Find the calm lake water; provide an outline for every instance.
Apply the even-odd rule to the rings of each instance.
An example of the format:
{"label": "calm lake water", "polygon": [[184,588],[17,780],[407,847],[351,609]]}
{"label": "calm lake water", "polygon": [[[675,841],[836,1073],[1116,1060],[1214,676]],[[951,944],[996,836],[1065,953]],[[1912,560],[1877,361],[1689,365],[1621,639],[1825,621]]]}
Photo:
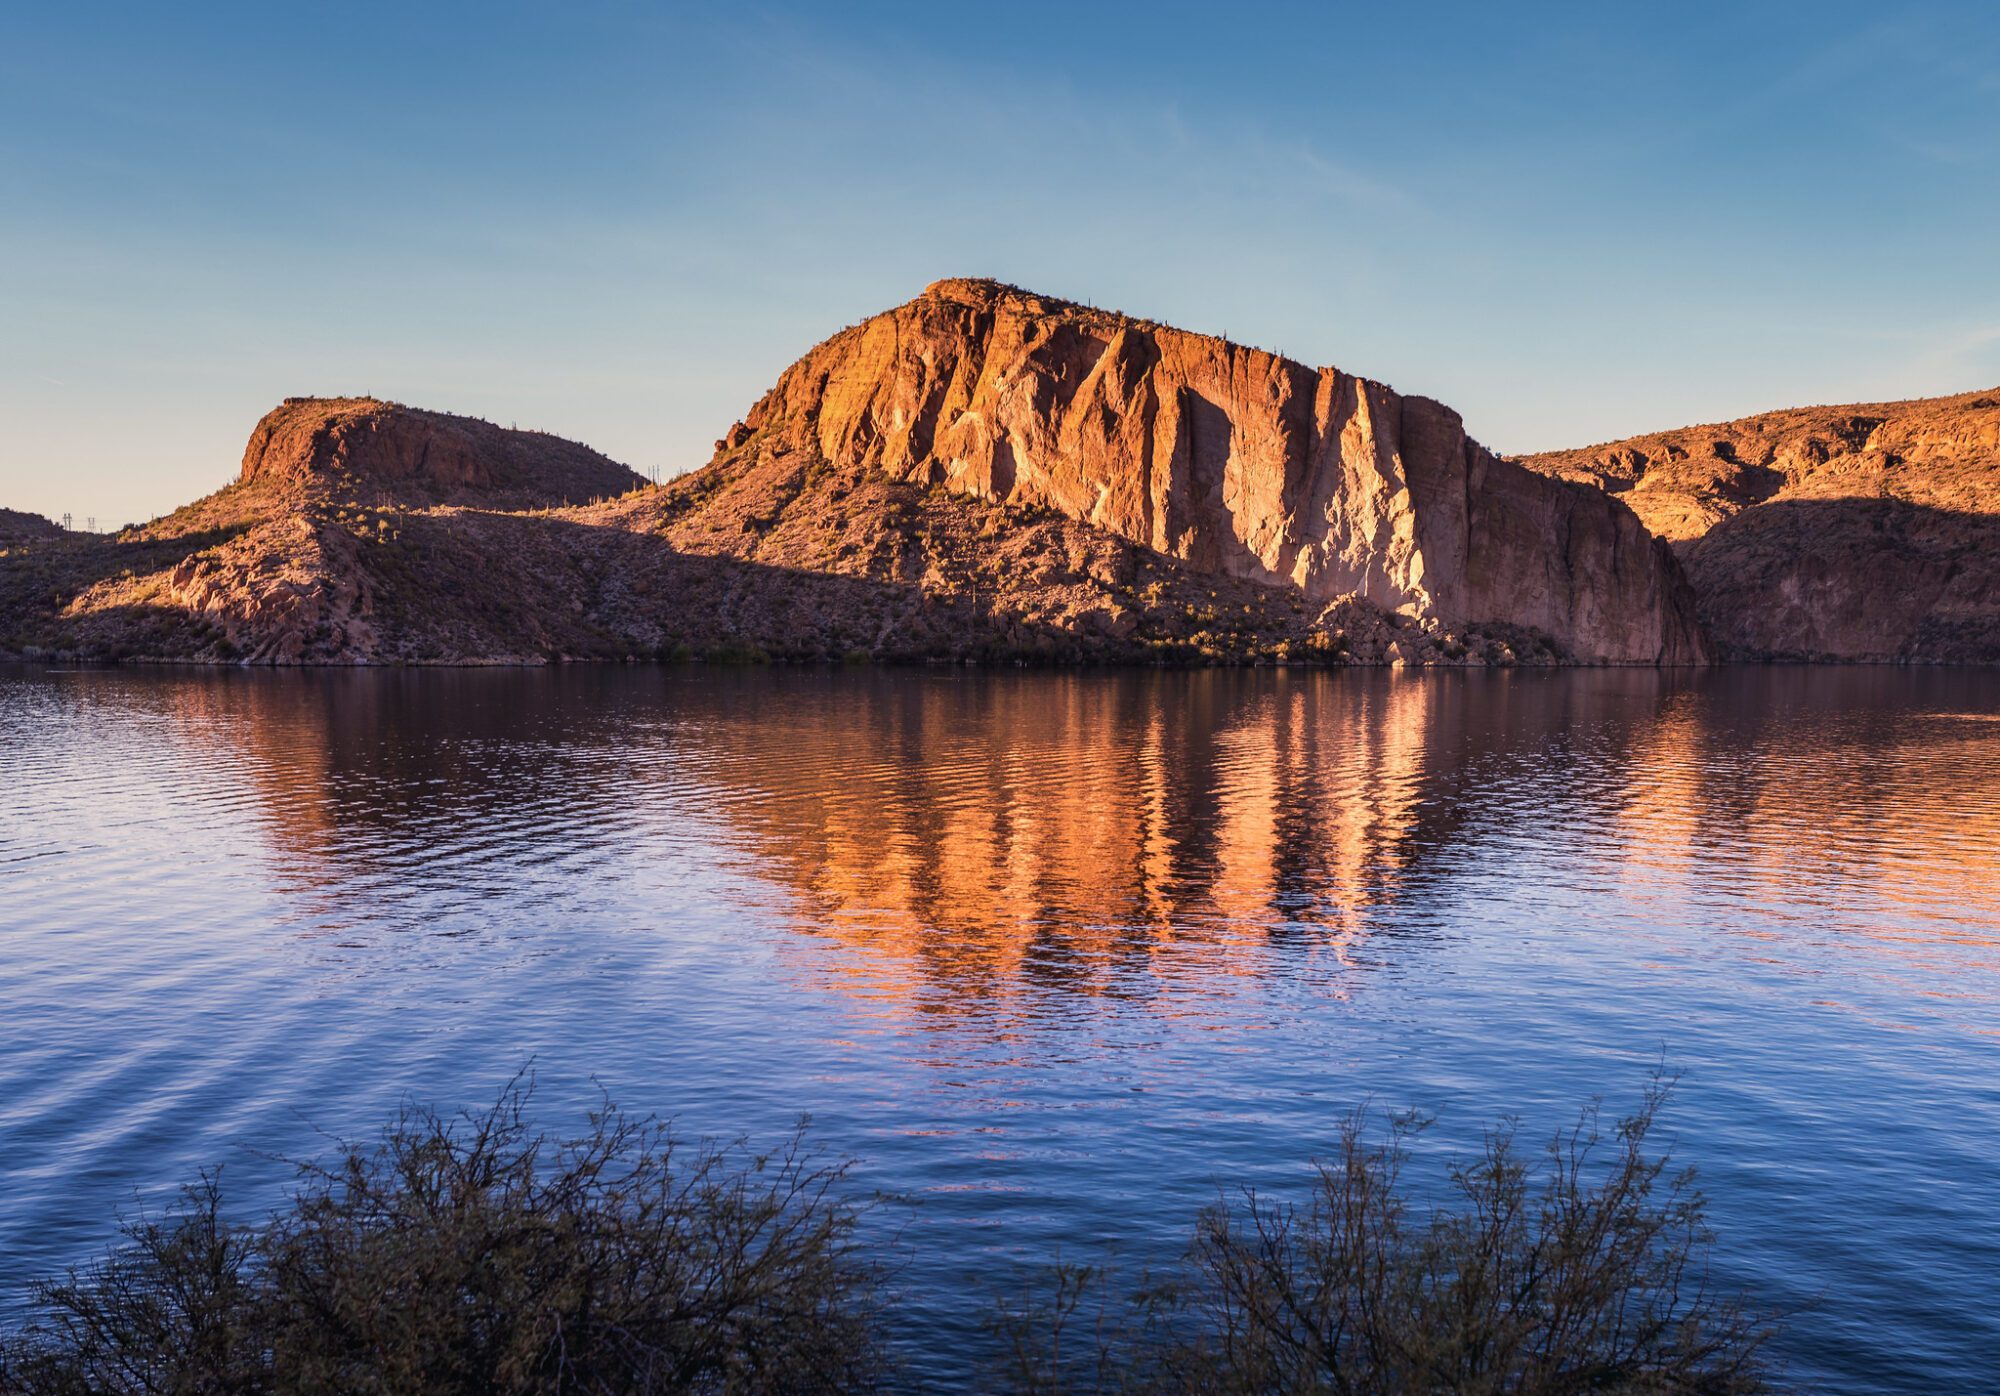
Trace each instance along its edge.
{"label": "calm lake water", "polygon": [[1793,1376],[1834,1391],[1994,1390],[2000,1383],[2000,672],[1871,670],[1465,674],[809,672],[679,669],[209,674],[0,670],[0,1305],[18,1315],[26,1281],[98,1249],[116,1212],[221,1162],[246,1214],[281,1197],[288,1173],[268,1158],[374,1130],[407,1094],[448,1106],[485,1101],[532,1056],[548,1123],[571,1125],[599,1079],[624,1106],[674,1115],[686,1131],[776,1139],[805,1110],[824,1146],[859,1157],[862,1184],[910,1193],[902,1344],[917,1376],[946,1387],[976,1368],[978,1302],[1020,1263],[1117,1244],[1131,1265],[1171,1257],[1218,1185],[1292,1190],[1357,1102],[1437,1112],[1427,1149],[1458,1150],[1503,1110],[1539,1136],[1594,1093],[1628,1106],[1661,1058],[1685,1073],[1666,1125],[1711,1196],[1724,1276],[1801,1313],[1782,1346]]}

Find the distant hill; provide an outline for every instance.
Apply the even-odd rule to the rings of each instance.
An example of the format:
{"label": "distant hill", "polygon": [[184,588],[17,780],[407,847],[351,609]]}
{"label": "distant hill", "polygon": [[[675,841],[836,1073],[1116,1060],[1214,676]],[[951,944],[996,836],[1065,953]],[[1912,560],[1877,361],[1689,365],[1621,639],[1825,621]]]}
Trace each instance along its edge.
{"label": "distant hill", "polygon": [[63,531],[57,523],[40,515],[0,507],[0,543],[17,540],[28,540],[60,536]]}
{"label": "distant hill", "polygon": [[2000,661],[2000,389],[1931,399],[1788,410],[1523,459],[1536,471],[1599,486],[1626,502],[1656,534],[1673,542],[1696,591],[1703,624],[1727,655],[1739,658],[1948,661]]}
{"label": "distant hill", "polygon": [[636,472],[584,446],[544,433],[501,428],[485,421],[425,411],[368,398],[290,398],[256,425],[245,451],[240,478],[243,483],[325,484],[353,498],[392,500],[405,505],[461,504],[487,508],[519,509],[582,504],[630,490],[646,482]]}

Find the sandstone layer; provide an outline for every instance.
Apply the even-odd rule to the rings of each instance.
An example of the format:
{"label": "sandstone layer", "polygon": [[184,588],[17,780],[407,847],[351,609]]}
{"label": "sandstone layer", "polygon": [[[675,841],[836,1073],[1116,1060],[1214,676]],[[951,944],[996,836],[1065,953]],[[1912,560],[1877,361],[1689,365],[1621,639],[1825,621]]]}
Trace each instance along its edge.
{"label": "sandstone layer", "polygon": [[1628,503],[1656,534],[1673,542],[1694,585],[1701,619],[1725,656],[1746,659],[1993,662],[2000,659],[2000,389],[1935,399],[1788,410],[1524,459],[1536,471],[1598,486]]}
{"label": "sandstone layer", "polygon": [[1696,663],[1705,653],[1679,569],[1628,509],[1599,490],[1555,480],[1494,456],[1467,436],[1459,416],[1441,404],[1330,368],[1317,369],[1262,351],[978,280],[950,280],[827,341],[798,362],[721,444],[726,450],[772,439],[831,461],[1006,504],[1054,510],[1210,572],[1296,588],[1314,602],[1347,595],[1438,624],[1507,624],[1543,632],[1584,662]]}

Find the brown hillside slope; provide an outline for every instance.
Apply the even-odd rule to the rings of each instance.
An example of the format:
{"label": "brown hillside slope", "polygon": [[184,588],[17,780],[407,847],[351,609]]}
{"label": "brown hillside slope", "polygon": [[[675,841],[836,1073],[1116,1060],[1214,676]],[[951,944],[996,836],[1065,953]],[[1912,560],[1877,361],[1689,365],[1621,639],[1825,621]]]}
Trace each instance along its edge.
{"label": "brown hillside slope", "polygon": [[1696,591],[1703,622],[1728,657],[1749,658],[1990,662],[2000,659],[2000,389],[1935,399],[1790,410],[1526,458],[1523,463],[1544,473],[1599,485],[1625,501],[1657,534],[1674,542]]}
{"label": "brown hillside slope", "polygon": [[0,508],[0,541],[27,540],[60,536],[63,530],[56,522],[38,514],[4,508]]}
{"label": "brown hillside slope", "polygon": [[366,576],[357,559],[364,515],[379,541],[386,526],[385,503],[402,512],[469,506],[514,510],[583,502],[628,490],[641,482],[635,472],[573,442],[365,398],[294,398],[267,414],[253,431],[238,480],[217,493],[113,537],[67,535],[40,545],[14,546],[0,560],[0,650],[85,656],[278,662],[337,661],[382,657],[381,640],[370,623]]}
{"label": "brown hillside slope", "polygon": [[1627,509],[1597,490],[1566,485],[1497,458],[1466,436],[1458,416],[1443,406],[1351,375],[986,281],[951,280],[828,340],[791,367],[725,443],[773,440],[832,462],[1006,503],[1052,509],[1210,571],[1297,587],[1317,601],[1355,592],[1380,605],[1448,624],[1499,622],[1545,631],[1587,661],[1675,663],[1699,660],[1703,651],[1679,569]]}

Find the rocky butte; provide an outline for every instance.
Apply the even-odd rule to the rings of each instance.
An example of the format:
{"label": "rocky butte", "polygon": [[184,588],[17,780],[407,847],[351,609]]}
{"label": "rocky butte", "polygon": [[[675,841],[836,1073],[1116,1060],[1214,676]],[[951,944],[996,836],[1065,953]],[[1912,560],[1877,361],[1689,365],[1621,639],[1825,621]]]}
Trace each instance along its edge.
{"label": "rocky butte", "polygon": [[1448,624],[1501,623],[1553,636],[1573,657],[1591,662],[1685,664],[1704,657],[1691,599],[1672,560],[1629,510],[1597,488],[1569,486],[1497,457],[1468,437],[1450,408],[1332,368],[1313,368],[1277,355],[976,279],[936,282],[915,300],[833,337],[792,366],[723,445],[770,438],[833,461],[1004,503],[1054,510],[1205,570],[1297,589],[1313,601],[1354,594],[1387,609]]}
{"label": "rocky butte", "polygon": [[345,482],[350,488],[412,504],[472,504],[491,509],[519,509],[580,504],[631,490],[643,482],[635,472],[586,447],[543,433],[504,429],[484,421],[419,410],[374,400],[293,398],[265,416],[255,427],[243,456],[239,482],[303,488],[322,481]]}
{"label": "rocky butte", "polygon": [[255,426],[236,482],[159,520],[104,539],[25,524],[0,542],[0,652],[80,658],[272,663],[513,663],[632,658],[1378,664],[1699,663],[1714,657],[1997,658],[1993,396],[1788,414],[1515,462],[1480,447],[1449,408],[1346,373],[986,281],[951,280],[828,340],[802,357],[720,442],[710,463],[658,487],[576,442],[367,398],[291,398]]}

